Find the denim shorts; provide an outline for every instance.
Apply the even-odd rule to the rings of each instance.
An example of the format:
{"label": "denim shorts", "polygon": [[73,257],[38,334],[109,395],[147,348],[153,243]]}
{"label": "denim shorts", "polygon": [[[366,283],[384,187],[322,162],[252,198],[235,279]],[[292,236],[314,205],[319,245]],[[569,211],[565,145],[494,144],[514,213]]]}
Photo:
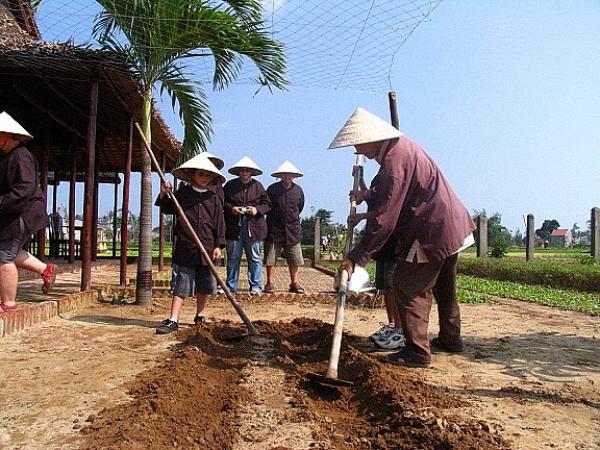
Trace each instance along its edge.
{"label": "denim shorts", "polygon": [[197,294],[210,295],[216,294],[217,288],[216,280],[214,276],[211,272],[208,266],[203,265],[189,266],[179,265],[173,262],[172,269],[171,290],[173,295],[183,298],[193,296]]}
{"label": "denim shorts", "polygon": [[20,231],[20,235],[16,238],[9,239],[0,241],[0,262],[5,263],[12,263],[15,259],[17,255],[29,238],[30,234],[26,228],[25,224],[22,218],[19,219]]}
{"label": "denim shorts", "polygon": [[396,261],[384,260],[376,260],[376,276],[375,283],[377,289],[385,291],[392,291],[393,285],[394,275],[396,268]]}

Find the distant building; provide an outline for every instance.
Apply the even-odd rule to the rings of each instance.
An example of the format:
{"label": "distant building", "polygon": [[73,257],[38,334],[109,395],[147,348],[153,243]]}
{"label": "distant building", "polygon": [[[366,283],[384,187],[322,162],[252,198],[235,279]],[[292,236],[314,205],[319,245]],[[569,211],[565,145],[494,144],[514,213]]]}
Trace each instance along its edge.
{"label": "distant building", "polygon": [[551,233],[549,241],[549,245],[552,247],[571,247],[573,244],[573,240],[571,230],[567,229],[556,229]]}

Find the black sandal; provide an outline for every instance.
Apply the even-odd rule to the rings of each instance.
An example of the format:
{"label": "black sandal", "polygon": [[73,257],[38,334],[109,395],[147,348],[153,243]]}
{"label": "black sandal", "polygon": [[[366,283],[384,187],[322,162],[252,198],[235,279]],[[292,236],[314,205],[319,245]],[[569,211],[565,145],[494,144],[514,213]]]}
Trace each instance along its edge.
{"label": "black sandal", "polygon": [[305,292],[304,288],[303,288],[297,283],[291,283],[289,288],[289,292],[293,293],[304,294]]}

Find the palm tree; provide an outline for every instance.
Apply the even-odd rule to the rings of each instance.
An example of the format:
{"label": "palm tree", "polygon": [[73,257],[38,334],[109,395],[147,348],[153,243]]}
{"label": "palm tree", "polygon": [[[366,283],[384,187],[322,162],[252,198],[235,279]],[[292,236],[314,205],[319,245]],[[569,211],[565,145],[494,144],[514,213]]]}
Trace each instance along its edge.
{"label": "palm tree", "polygon": [[[213,88],[219,90],[225,88],[239,76],[244,56],[254,63],[259,73],[257,80],[261,86],[283,89],[287,83],[284,77],[285,61],[282,44],[270,38],[264,25],[260,0],[209,1],[205,0],[96,0],[105,10],[98,16],[93,30],[94,35],[105,48],[122,53],[138,76],[144,91],[143,122],[142,127],[147,140],[151,142],[151,112],[154,88],[169,95],[174,109],[178,106],[178,112],[185,129],[181,160],[205,149],[211,133],[211,119],[205,94],[186,72],[185,62],[194,57],[212,57],[214,61]],[[143,151],[142,170],[140,222],[140,247],[137,273],[136,304],[151,304],[151,295],[152,243],[151,228],[152,205],[151,162],[149,156]]]}

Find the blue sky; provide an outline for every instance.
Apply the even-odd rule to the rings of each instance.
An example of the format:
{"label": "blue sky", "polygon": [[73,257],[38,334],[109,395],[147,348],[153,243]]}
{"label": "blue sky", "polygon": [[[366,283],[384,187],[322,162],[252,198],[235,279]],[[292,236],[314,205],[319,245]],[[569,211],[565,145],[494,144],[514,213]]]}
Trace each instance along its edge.
{"label": "blue sky", "polygon": [[[431,14],[430,21],[421,24],[397,54],[391,74],[391,88],[397,92],[401,130],[424,147],[439,165],[469,210],[486,209],[489,214],[500,212],[504,225],[513,230],[524,229],[522,217],[529,213],[535,214],[537,227],[545,219],[557,219],[564,228],[576,222],[584,228],[591,207],[600,205],[598,182],[600,170],[600,38],[600,4],[596,1],[452,1],[446,0]],[[343,222],[348,211],[347,193],[352,184],[351,169],[355,158],[351,149],[326,150],[328,144],[356,107],[361,106],[387,120],[389,113],[386,91],[368,94],[350,90],[290,86],[288,92],[261,92],[255,96],[256,86],[236,85],[224,91],[209,94],[215,133],[209,150],[223,158],[227,168],[247,154],[266,172],[258,179],[266,186],[275,181],[269,174],[287,158],[306,174],[298,181],[305,191],[306,207],[303,216],[310,215],[313,209],[325,208],[334,211],[334,221]],[[182,137],[181,125],[166,102],[162,107],[163,114],[176,136]],[[112,190],[107,188],[101,190],[101,215],[112,207]],[[137,210],[138,178],[134,176],[132,185],[133,211]],[[367,166],[367,181],[376,173],[377,165],[370,161]],[[60,201],[66,203],[67,185],[59,187]]]}

